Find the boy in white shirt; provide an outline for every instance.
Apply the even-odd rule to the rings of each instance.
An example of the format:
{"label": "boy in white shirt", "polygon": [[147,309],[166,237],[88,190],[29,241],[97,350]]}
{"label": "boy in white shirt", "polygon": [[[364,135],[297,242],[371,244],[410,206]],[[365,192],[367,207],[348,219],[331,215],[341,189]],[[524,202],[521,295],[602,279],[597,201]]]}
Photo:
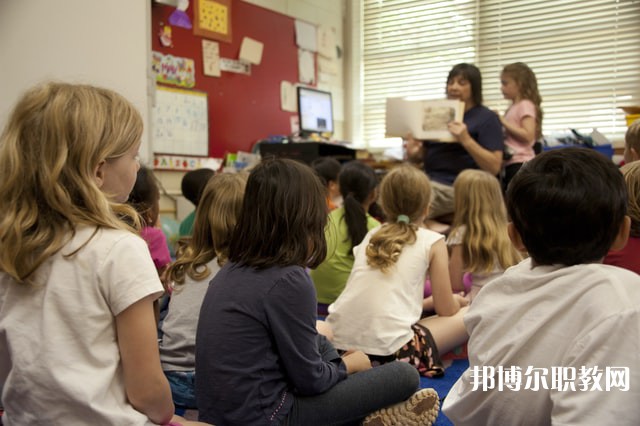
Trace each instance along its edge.
{"label": "boy in white shirt", "polygon": [[592,150],[583,148],[567,148],[543,153],[525,165],[512,180],[507,193],[507,206],[510,217],[509,234],[515,246],[531,256],[485,286],[465,316],[465,324],[470,337],[468,346],[470,367],[455,384],[445,401],[443,411],[457,425],[509,424],[530,425],[562,424],[567,425],[637,424],[640,412],[640,276],[629,271],[600,263],[608,250],[625,247],[631,222],[626,214],[626,190],[622,175],[609,159]]}

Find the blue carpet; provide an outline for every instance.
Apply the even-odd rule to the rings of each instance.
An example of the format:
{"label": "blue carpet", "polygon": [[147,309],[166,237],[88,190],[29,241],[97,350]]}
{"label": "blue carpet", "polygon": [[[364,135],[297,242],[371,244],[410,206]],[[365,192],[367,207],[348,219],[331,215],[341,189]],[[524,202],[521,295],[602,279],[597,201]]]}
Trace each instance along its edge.
{"label": "blue carpet", "polygon": [[[463,359],[459,360],[453,360],[452,364],[445,370],[445,374],[441,377],[437,378],[431,378],[421,377],[421,388],[432,388],[436,390],[440,398],[441,402],[446,396],[453,385],[462,374],[469,366],[469,363],[467,359]],[[433,426],[451,426],[453,425],[449,419],[441,412]]]}

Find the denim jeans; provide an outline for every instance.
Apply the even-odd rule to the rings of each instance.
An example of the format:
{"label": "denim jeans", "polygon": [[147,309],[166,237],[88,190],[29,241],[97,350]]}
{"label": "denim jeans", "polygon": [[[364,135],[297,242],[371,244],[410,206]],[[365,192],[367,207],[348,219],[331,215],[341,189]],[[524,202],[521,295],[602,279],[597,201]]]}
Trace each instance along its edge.
{"label": "denim jeans", "polygon": [[176,406],[186,408],[195,409],[197,408],[195,394],[195,371],[164,371],[165,374],[169,382],[171,389],[173,401]]}
{"label": "denim jeans", "polygon": [[[419,389],[420,381],[418,372],[414,367],[406,363],[395,361],[367,370],[352,374],[322,394],[313,396],[296,396],[292,408],[282,424],[289,426],[302,425],[306,426],[323,425],[358,425],[364,417],[377,410],[405,400]],[[330,343],[324,339],[320,338],[320,352],[324,358],[335,351]]]}

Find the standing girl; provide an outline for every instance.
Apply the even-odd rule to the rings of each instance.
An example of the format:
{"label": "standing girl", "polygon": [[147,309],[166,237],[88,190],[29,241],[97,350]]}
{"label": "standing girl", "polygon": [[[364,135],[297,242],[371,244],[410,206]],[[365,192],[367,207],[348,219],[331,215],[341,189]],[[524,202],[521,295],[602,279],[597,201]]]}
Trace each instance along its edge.
{"label": "standing girl", "polygon": [[327,220],[325,190],[311,168],[293,160],[277,159],[259,163],[248,178],[242,210],[229,247],[229,261],[216,275],[209,286],[200,313],[196,342],[197,399],[200,419],[224,425],[308,425],[349,424],[363,421],[364,425],[416,424],[427,425],[433,421],[438,409],[438,395],[431,389],[416,391],[419,385],[418,375],[413,368],[403,363],[392,363],[372,370],[369,360],[362,352],[354,351],[341,358],[330,343],[316,332],[316,300],[313,285],[305,270],[306,266],[315,267],[326,255],[324,228]]}
{"label": "standing girl", "polygon": [[3,386],[4,424],[118,424],[139,425],[166,424],[171,421],[174,409],[169,386],[160,366],[152,303],[163,290],[146,245],[121,218],[129,217],[134,225],[139,225],[135,211],[125,203],[136,179],[142,124],[141,116],[127,100],[112,91],[85,85],[48,83],[28,91],[16,106],[0,139],[0,192],[3,198],[0,209],[0,382]]}
{"label": "standing girl", "polygon": [[542,136],[541,127],[542,120],[541,99],[538,89],[536,76],[528,66],[520,61],[504,66],[501,75],[501,91],[505,99],[511,100],[512,103],[500,119],[505,131],[505,150],[507,154],[504,163],[504,170],[502,182],[503,189],[505,192],[508,184],[523,163],[535,157],[534,146],[535,142]]}
{"label": "standing girl", "polygon": [[168,312],[162,325],[162,339],[160,343],[160,358],[162,366],[171,386],[174,404],[186,408],[197,408],[195,397],[195,349],[196,331],[200,307],[210,281],[227,261],[231,236],[241,209],[246,181],[245,174],[222,173],[212,177],[205,187],[196,210],[193,233],[187,245],[167,271],[168,279],[172,284],[174,290],[169,303]]}
{"label": "standing girl", "polygon": [[507,268],[521,261],[521,255],[513,246],[508,236],[507,229],[508,223],[505,204],[499,182],[495,177],[481,170],[465,170],[459,175],[454,183],[455,200],[455,212],[453,224],[447,242],[450,253],[449,269],[453,291],[464,291],[463,275],[470,272],[472,284],[469,296],[472,301],[483,285],[503,272]]}
{"label": "standing girl", "polygon": [[343,197],[343,207],[333,210],[329,215],[325,234],[327,242],[327,256],[317,268],[311,271],[311,276],[315,285],[318,299],[318,313],[326,315],[327,306],[335,301],[344,288],[353,266],[353,248],[360,243],[369,230],[381,224],[367,213],[371,204],[377,199],[376,189],[378,181],[374,171],[370,166],[358,161],[352,161],[344,164],[339,175],[339,183],[340,191]]}
{"label": "standing girl", "polygon": [[[459,309],[468,303],[463,297],[453,294],[449,279],[447,250],[442,235],[421,226],[427,214],[431,195],[429,178],[417,168],[407,165],[394,168],[383,179],[380,188],[381,206],[389,222],[369,232],[360,245],[355,248],[355,263],[345,289],[335,302],[330,306],[327,321],[334,331],[334,343],[338,349],[359,349],[368,354],[372,360],[383,364],[397,359],[413,365],[422,375],[433,376],[444,372],[437,351],[447,352],[468,339],[462,319],[464,311]],[[427,273],[431,278],[435,312],[440,315],[420,320],[423,309],[423,288]]]}

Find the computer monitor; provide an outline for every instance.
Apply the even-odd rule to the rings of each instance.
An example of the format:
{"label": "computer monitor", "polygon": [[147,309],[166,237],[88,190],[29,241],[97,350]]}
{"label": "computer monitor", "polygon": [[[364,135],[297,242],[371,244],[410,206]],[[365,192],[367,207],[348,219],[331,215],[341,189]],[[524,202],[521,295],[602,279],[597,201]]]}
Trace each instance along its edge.
{"label": "computer monitor", "polygon": [[297,89],[297,96],[300,134],[307,135],[311,133],[333,133],[332,97],[330,92],[322,91],[300,86]]}

